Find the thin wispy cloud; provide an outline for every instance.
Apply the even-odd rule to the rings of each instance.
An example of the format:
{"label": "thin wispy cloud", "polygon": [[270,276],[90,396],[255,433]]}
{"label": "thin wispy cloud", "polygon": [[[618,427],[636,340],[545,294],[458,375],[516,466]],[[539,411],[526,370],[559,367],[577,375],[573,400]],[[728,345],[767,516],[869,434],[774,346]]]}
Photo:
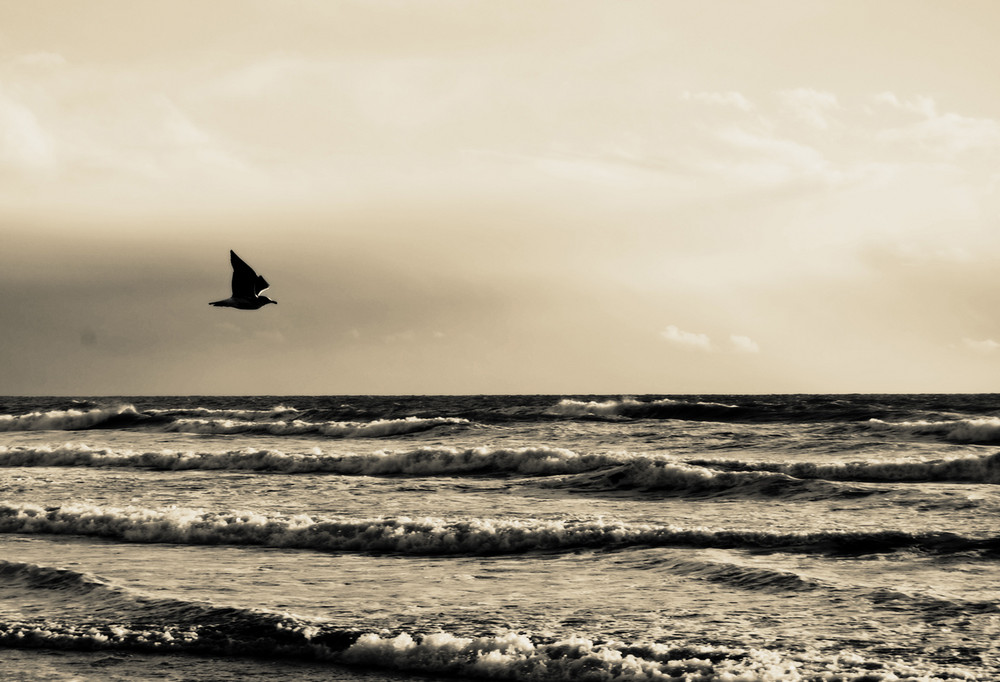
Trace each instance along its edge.
{"label": "thin wispy cloud", "polygon": [[876,101],[897,110],[917,116],[918,120],[879,131],[877,138],[883,141],[920,145],[921,148],[950,156],[977,149],[1000,150],[1000,121],[990,118],[964,116],[955,112],[940,113],[936,100],[928,96],[918,96],[911,99],[902,99],[892,92],[883,92],[875,97]]}
{"label": "thin wispy cloud", "polygon": [[963,338],[963,345],[967,348],[980,353],[993,353],[1000,349],[1000,343],[992,339],[975,340],[970,338]]}
{"label": "thin wispy cloud", "polygon": [[741,335],[730,335],[730,341],[735,351],[742,353],[759,353],[760,349],[759,344],[749,337]]}
{"label": "thin wispy cloud", "polygon": [[26,65],[32,67],[54,67],[61,66],[67,63],[65,57],[58,53],[46,51],[39,51],[25,54],[15,57],[14,62],[20,65]]}
{"label": "thin wispy cloud", "polygon": [[827,130],[831,126],[827,113],[840,107],[836,94],[805,88],[781,91],[779,97],[783,104],[796,118],[813,127],[822,130]]}
{"label": "thin wispy cloud", "polygon": [[0,171],[4,168],[14,172],[19,171],[36,172],[53,168],[57,161],[56,146],[50,134],[44,129],[34,112],[13,94],[6,91],[0,83]]}
{"label": "thin wispy cloud", "polygon": [[735,91],[719,92],[693,92],[685,91],[681,97],[683,100],[688,101],[700,102],[718,106],[731,107],[746,112],[752,112],[755,108],[753,103],[741,93]]}
{"label": "thin wispy cloud", "polygon": [[728,339],[729,343],[721,346],[714,343],[708,334],[685,331],[674,325],[668,325],[660,334],[661,338],[674,345],[692,350],[711,352],[733,352],[743,354],[754,354],[760,352],[760,347],[754,340],[747,336],[734,334],[730,335]]}
{"label": "thin wispy cloud", "polygon": [[709,336],[703,333],[697,333],[685,331],[680,329],[675,325],[668,325],[660,334],[661,337],[672,344],[691,349],[706,351],[712,350],[712,344]]}

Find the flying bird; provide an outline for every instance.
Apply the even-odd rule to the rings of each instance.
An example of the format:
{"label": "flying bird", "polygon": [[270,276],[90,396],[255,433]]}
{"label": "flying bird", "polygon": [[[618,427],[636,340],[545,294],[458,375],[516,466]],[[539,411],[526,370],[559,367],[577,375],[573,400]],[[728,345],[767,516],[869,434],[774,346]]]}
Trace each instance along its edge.
{"label": "flying bird", "polygon": [[233,270],[232,281],[232,296],[227,299],[211,302],[210,305],[220,307],[231,307],[248,310],[256,310],[269,303],[278,303],[265,296],[260,296],[260,292],[270,287],[268,282],[241,259],[231,249],[230,258]]}

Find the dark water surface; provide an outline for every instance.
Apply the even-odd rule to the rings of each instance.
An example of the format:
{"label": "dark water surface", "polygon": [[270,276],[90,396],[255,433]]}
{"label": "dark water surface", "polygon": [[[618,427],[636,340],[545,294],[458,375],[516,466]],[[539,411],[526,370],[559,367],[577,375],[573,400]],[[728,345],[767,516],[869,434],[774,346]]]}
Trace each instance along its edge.
{"label": "dark water surface", "polygon": [[1000,395],[715,396],[444,396],[0,398],[0,675],[5,679],[222,679],[319,680],[477,679],[898,680],[1000,679]]}

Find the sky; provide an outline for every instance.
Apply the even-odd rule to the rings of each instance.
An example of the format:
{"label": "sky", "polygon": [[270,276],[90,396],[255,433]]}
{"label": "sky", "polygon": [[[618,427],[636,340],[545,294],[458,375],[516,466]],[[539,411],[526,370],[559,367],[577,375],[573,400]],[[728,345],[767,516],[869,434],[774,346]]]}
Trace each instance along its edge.
{"label": "sky", "polygon": [[[1000,390],[1000,169],[999,6],[991,0],[760,1],[320,0],[91,0],[0,0],[0,393],[72,395],[249,394],[994,392]],[[230,248],[269,280],[276,305],[246,312],[206,305],[229,295]]]}

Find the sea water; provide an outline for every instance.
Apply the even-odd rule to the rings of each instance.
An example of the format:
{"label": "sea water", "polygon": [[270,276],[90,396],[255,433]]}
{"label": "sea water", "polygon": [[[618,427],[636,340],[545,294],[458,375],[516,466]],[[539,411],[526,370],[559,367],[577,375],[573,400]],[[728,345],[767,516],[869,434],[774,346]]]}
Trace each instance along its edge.
{"label": "sea water", "polygon": [[1000,395],[713,396],[210,397],[0,398],[0,678],[7,680],[388,680],[449,678],[531,680],[1000,680]]}

